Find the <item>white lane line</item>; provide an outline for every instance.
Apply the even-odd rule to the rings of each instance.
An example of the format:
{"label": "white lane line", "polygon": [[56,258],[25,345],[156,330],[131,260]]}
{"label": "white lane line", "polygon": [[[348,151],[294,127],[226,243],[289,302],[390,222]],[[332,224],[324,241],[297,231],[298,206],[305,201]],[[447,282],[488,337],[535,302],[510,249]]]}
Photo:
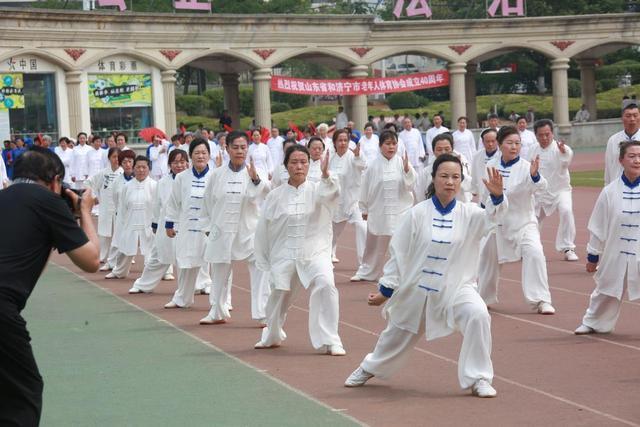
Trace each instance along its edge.
{"label": "white lane line", "polygon": [[[131,307],[144,313],[158,321],[162,321],[166,322],[168,326],[184,334],[202,344],[214,350],[223,354],[234,361],[275,382],[292,392],[301,396],[333,412],[334,408],[312,396],[292,386],[273,376],[266,374],[267,370],[262,370],[235,356],[224,351],[215,345],[191,333],[145,309],[106,289],[64,266],[58,264],[52,261],[49,262],[74,275],[94,287],[126,304]],[[368,425],[343,412],[339,412],[340,415],[361,426],[366,426]],[[234,288],[238,288],[250,292],[249,290],[234,285]]]}

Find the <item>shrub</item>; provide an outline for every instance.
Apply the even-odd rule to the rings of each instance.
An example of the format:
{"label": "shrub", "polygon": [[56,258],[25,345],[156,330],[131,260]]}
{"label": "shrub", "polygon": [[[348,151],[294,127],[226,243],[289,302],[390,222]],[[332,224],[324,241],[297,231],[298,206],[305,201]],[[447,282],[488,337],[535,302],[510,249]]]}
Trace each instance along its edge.
{"label": "shrub", "polygon": [[607,91],[618,87],[618,80],[614,78],[612,79],[601,79],[597,80],[596,87],[596,91],[599,92]]}
{"label": "shrub", "polygon": [[212,111],[213,117],[219,117],[224,109],[224,95],[222,89],[209,89],[202,94],[208,99],[209,103],[209,107]]}
{"label": "shrub", "polygon": [[576,98],[581,97],[581,91],[582,89],[580,80],[576,79],[570,79],[572,78],[568,79],[568,96],[572,98]]}
{"label": "shrub", "polygon": [[176,97],[176,110],[185,112],[189,116],[203,115],[208,108],[209,104],[208,100],[204,96],[194,95],[180,95]]}
{"label": "shrub", "polygon": [[291,110],[291,106],[289,104],[282,102],[272,102],[271,105],[271,112],[272,114],[286,111]]}
{"label": "shrub", "polygon": [[390,108],[395,110],[405,108],[417,108],[425,105],[425,100],[420,96],[412,92],[398,92],[400,93],[395,93],[387,97],[387,102]]}
{"label": "shrub", "polygon": [[287,104],[293,109],[302,108],[307,106],[310,100],[310,96],[306,95],[291,94],[271,91],[271,98],[272,102],[276,103]]}

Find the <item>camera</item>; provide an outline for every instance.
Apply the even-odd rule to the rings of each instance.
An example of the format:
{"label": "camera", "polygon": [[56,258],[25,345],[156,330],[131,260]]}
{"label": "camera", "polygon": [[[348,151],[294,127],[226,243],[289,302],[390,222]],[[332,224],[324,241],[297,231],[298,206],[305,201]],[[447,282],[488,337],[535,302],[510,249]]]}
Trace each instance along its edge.
{"label": "camera", "polygon": [[[85,190],[83,189],[74,189],[67,183],[62,182],[61,196],[65,201],[70,209],[72,213],[76,214],[79,210],[79,204]],[[67,194],[66,190],[70,190],[78,196],[78,201],[74,205],[74,201]]]}

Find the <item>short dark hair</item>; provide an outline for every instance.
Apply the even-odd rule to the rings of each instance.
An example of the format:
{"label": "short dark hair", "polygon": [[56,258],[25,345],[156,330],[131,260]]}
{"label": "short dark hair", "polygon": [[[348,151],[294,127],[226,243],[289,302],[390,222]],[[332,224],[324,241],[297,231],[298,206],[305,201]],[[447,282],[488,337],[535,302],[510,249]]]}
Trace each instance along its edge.
{"label": "short dark hair", "polygon": [[492,113],[488,115],[488,120],[493,119],[497,119],[499,118],[497,114],[493,113]]}
{"label": "short dark hair", "polygon": [[76,137],[78,140],[82,134],[83,135],[86,137],[88,137],[88,136],[86,132],[79,132]]}
{"label": "short dark hair", "polygon": [[398,138],[397,137],[397,133],[392,130],[386,129],[386,127],[385,126],[385,130],[382,131],[379,136],[379,146],[382,146],[385,141],[391,139],[397,142]]}
{"label": "short dark hair", "polygon": [[341,134],[345,134],[347,135],[347,139],[350,139],[351,135],[351,133],[346,129],[339,129],[333,132],[332,139],[335,147],[335,144],[338,138]]}
{"label": "short dark hair", "polygon": [[554,128],[554,124],[552,120],[548,119],[538,119],[534,124],[533,130],[535,135],[539,129],[543,127],[548,126],[549,126],[552,132]]}
{"label": "short dark hair", "polygon": [[496,137],[498,132],[493,128],[488,128],[482,131],[480,136],[483,141],[484,136],[491,132],[496,133]]}
{"label": "short dark hair", "polygon": [[625,106],[624,107],[622,110],[623,115],[625,111],[628,110],[633,109],[637,109],[639,108],[638,104],[634,102],[631,102]]}
{"label": "short dark hair", "polygon": [[144,161],[148,164],[146,165],[149,166],[151,165],[151,161],[150,160],[147,156],[141,155],[137,155],[134,160],[134,166],[139,162]]}
{"label": "short dark hair", "polygon": [[38,181],[40,180],[48,184],[54,181],[57,175],[62,183],[65,175],[65,170],[64,165],[58,156],[49,149],[38,146],[32,146],[25,151],[22,155],[17,158],[14,164],[13,175],[13,179],[22,178]]}
{"label": "short dark hair", "polygon": [[501,145],[504,139],[509,136],[514,134],[519,135],[519,132],[516,127],[509,125],[500,128],[498,132],[497,137],[499,145]]}
{"label": "short dark hair", "polygon": [[434,137],[431,143],[432,146],[432,150],[435,150],[436,143],[442,140],[446,140],[450,143],[452,150],[454,147],[454,140],[452,135],[448,132],[444,132],[444,133],[439,134]]}
{"label": "short dark hair", "polygon": [[191,142],[189,148],[189,155],[191,158],[196,147],[200,145],[204,145],[206,148],[209,154],[210,154],[210,146],[207,140],[201,137],[195,137]]}
{"label": "short dark hair", "polygon": [[457,122],[461,122],[459,121],[464,120],[468,122],[469,121],[467,117],[465,116],[460,116],[457,120]]}
{"label": "short dark hair", "polygon": [[517,117],[516,123],[521,122],[519,121],[524,120],[526,124],[527,123],[528,123],[527,119],[525,115],[524,115]]}
{"label": "short dark hair", "polygon": [[394,133],[397,133],[397,128],[395,124],[390,122],[386,124],[385,124],[383,128],[386,131],[390,131]]}
{"label": "short dark hair", "polygon": [[228,144],[232,143],[237,139],[243,138],[247,143],[249,138],[248,138],[247,134],[241,131],[231,131],[226,137],[226,140]]}
{"label": "short dark hair", "polygon": [[[287,138],[282,141],[283,150],[286,145],[291,143],[296,144],[298,143],[296,139],[294,138]],[[316,137],[311,137],[314,138],[318,138]],[[320,139],[319,137],[318,139]]]}
{"label": "short dark hair", "polygon": [[319,141],[322,145],[324,151],[325,148],[325,144],[322,138],[321,138],[317,136],[312,136],[307,143],[307,148],[311,148],[310,147],[313,142]]}
{"label": "short dark hair", "polygon": [[120,165],[122,165],[123,161],[128,158],[128,159],[135,160],[136,155],[134,151],[130,149],[128,149],[120,152],[118,156],[119,164]]}
{"label": "short dark hair", "polygon": [[[63,142],[63,141],[68,144],[70,143],[70,141],[68,137],[64,136],[60,137],[58,143]],[[5,142],[7,142],[6,140]]]}
{"label": "short dark hair", "polygon": [[619,143],[619,158],[621,161],[628,150],[630,146],[640,146],[640,141],[635,141],[631,140],[633,141],[623,141]]}
{"label": "short dark hair", "polygon": [[111,147],[108,149],[108,153],[107,158],[108,160],[112,155],[115,152],[117,152],[119,158],[120,150],[121,152],[120,148],[116,147]]}
{"label": "short dark hair", "polygon": [[169,153],[168,160],[168,164],[170,165],[171,163],[175,161],[176,157],[180,156],[186,161],[188,161],[188,157],[187,152],[181,149],[174,149]]}
{"label": "short dark hair", "polygon": [[441,164],[447,162],[452,162],[456,163],[460,166],[461,174],[461,180],[464,181],[464,174],[462,164],[460,158],[457,156],[449,153],[445,153],[437,157],[432,165],[432,169],[431,173],[432,181],[429,186],[426,193],[426,199],[431,198],[435,193],[435,187],[433,181],[436,175],[438,169]]}
{"label": "short dark hair", "polygon": [[289,147],[286,151],[283,164],[286,166],[284,167],[288,166],[288,164],[290,157],[293,153],[297,151],[302,152],[306,154],[308,161],[310,158],[310,154],[307,148],[304,146],[296,143],[294,146]]}
{"label": "short dark hair", "polygon": [[363,127],[363,129],[367,129],[365,128],[370,127],[374,128],[374,124],[370,122],[367,122]]}
{"label": "short dark hair", "polygon": [[119,132],[121,133],[117,133],[115,137],[117,141],[117,138],[121,136],[124,138],[125,144],[128,140],[127,135],[125,133]]}

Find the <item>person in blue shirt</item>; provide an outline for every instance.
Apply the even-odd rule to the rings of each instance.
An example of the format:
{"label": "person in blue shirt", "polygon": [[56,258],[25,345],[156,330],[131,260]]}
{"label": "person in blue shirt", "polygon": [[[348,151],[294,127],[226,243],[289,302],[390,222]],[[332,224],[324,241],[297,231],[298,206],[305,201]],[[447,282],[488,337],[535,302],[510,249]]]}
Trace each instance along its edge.
{"label": "person in blue shirt", "polygon": [[13,164],[11,152],[12,148],[11,147],[11,140],[4,140],[4,147],[2,151],[2,157],[5,165],[8,178],[11,180],[13,176]]}

